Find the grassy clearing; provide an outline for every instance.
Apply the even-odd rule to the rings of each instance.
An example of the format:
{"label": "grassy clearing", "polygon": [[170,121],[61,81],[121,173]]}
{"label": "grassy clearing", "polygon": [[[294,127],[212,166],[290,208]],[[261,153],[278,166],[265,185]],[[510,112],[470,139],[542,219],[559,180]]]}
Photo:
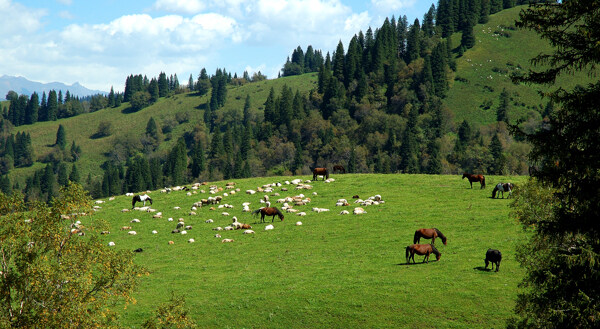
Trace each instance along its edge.
{"label": "grassy clearing", "polygon": [[[243,192],[268,183],[290,180],[295,177],[254,178],[236,181],[242,192],[226,197],[223,202],[234,205],[229,217],[221,215],[222,209],[212,211],[205,207],[198,210],[196,216],[188,216],[190,205],[209,194],[186,196],[185,192],[161,193],[153,192],[154,208],[163,213],[163,219],[153,219],[151,213],[132,212],[121,213],[121,209],[130,208],[131,198],[122,196],[107,202],[93,218],[107,221],[112,233],[103,238],[116,243],[116,247],[131,250],[142,247],[145,251],[135,256],[137,262],[149,269],[150,275],[142,278],[136,305],[120,306],[124,326],[137,328],[159,303],[167,301],[172,292],[185,296],[193,317],[201,327],[284,327],[288,328],[323,327],[487,328],[504,326],[505,320],[511,316],[518,285],[523,273],[514,258],[515,246],[526,237],[516,220],[508,218],[509,200],[490,199],[493,184],[502,181],[523,182],[525,177],[487,177],[487,189],[471,188],[460,176],[347,174],[336,175],[333,183],[313,182],[313,190],[281,192],[281,197],[303,193],[312,199],[310,205],[295,207],[308,213],[304,218],[288,214],[283,222],[275,221],[273,231],[264,231],[265,224],[256,223],[258,219],[241,211],[241,203],[247,201],[257,210],[262,194],[248,195]],[[404,248],[412,242],[414,230],[425,227],[438,227],[448,238],[448,246],[436,240],[436,245],[442,253],[441,261],[410,265],[405,264]],[[356,194],[364,198],[380,193],[386,204],[366,207],[367,215],[338,215],[342,208],[351,210],[355,207],[334,207],[338,198],[350,199]],[[234,243],[221,243],[211,228],[229,225],[234,214],[241,221],[252,225],[257,234],[243,235],[241,231],[221,231],[222,238],[234,238]],[[498,273],[483,270],[485,252],[489,247],[502,250],[503,260]],[[185,218],[185,224],[194,226],[187,235],[171,234],[179,217]],[[139,233],[132,237],[118,228],[128,224]],[[311,211],[312,207],[330,208],[330,212],[316,213]],[[211,224],[203,223],[208,217],[216,221]],[[139,218],[141,223],[129,223],[132,218]],[[188,238],[195,238],[195,243],[187,243]],[[303,222],[302,226],[293,225],[298,220]],[[414,256],[418,263],[424,257]]]}

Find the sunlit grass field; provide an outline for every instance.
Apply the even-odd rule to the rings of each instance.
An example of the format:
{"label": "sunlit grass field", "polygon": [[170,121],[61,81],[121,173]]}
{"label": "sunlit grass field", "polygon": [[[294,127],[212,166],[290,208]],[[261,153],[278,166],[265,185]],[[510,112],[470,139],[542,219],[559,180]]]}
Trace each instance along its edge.
{"label": "sunlit grass field", "polygon": [[[185,296],[192,317],[202,328],[374,328],[391,327],[414,328],[500,328],[511,315],[523,271],[515,260],[515,247],[527,237],[516,220],[509,217],[509,199],[491,199],[492,186],[501,181],[524,182],[525,177],[487,177],[487,188],[482,190],[477,182],[470,190],[469,183],[458,176],[348,174],[332,176],[335,182],[314,181],[312,190],[294,190],[294,186],[283,183],[298,177],[253,178],[235,181],[241,192],[225,197],[221,203],[234,205],[234,209],[199,208],[195,216],[188,215],[192,204],[210,195],[199,193],[188,197],[184,191],[175,191],[169,194],[152,191],[153,208],[163,213],[163,219],[152,218],[153,213],[134,211],[122,214],[121,209],[131,208],[131,197],[119,196],[103,204],[91,221],[101,219],[109,222],[111,234],[103,236],[107,243],[114,240],[116,247],[131,250],[142,248],[143,252],[134,254],[136,261],[151,273],[143,278],[135,296],[137,304],[117,305],[124,327],[138,327],[160,303],[168,301],[172,294]],[[304,218],[287,212],[283,223],[276,218],[273,231],[265,231],[258,218],[241,211],[243,202],[251,202],[250,209],[258,209],[264,193],[249,195],[243,191],[274,182],[282,182],[289,191],[274,190],[281,196],[270,196],[273,205],[280,207],[275,199],[302,193],[313,201],[307,205],[294,207],[307,213]],[[415,229],[437,227],[449,238],[446,247],[437,239],[435,244],[443,255],[438,263],[432,255],[429,263],[421,263],[423,256],[414,256],[418,264],[406,265],[405,246],[412,244]],[[386,203],[364,207],[367,213],[360,215],[340,215],[340,210],[354,210],[352,195],[358,195],[364,199],[379,193]],[[483,270],[485,253],[488,248],[501,249],[503,257],[499,273]],[[255,234],[242,234],[243,230],[215,232],[213,227],[230,225],[233,215],[241,222],[252,224]],[[178,218],[185,218],[185,224],[194,226],[187,235],[173,234]],[[132,226],[138,235],[132,236],[118,229],[122,226]],[[351,206],[335,207],[336,199],[347,198]],[[329,212],[313,213],[312,207],[329,208]],[[221,243],[222,237],[234,239],[233,243]],[[211,183],[224,188],[226,182]],[[142,223],[129,223],[134,218],[140,219]],[[214,223],[204,223],[209,217]],[[191,237],[196,243],[187,243]]]}

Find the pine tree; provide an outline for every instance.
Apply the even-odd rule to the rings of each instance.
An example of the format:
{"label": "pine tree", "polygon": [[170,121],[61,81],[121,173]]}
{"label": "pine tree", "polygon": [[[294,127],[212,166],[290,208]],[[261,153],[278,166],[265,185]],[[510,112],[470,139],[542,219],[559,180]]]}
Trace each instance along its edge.
{"label": "pine tree", "polygon": [[406,55],[404,59],[407,64],[415,60],[420,57],[420,53],[421,51],[420,47],[421,43],[421,37],[420,24],[418,19],[415,19],[414,23],[409,29],[407,40],[407,48]]}
{"label": "pine tree", "polygon": [[157,83],[158,83],[159,95],[159,97],[166,97],[169,91],[169,87],[166,75],[163,71],[159,75]]}
{"label": "pine tree", "polygon": [[152,78],[149,84],[148,88],[148,92],[150,95],[150,101],[153,103],[159,100],[159,90],[158,83],[156,79]]}
{"label": "pine tree", "polygon": [[509,123],[508,113],[509,111],[510,101],[510,97],[508,91],[504,88],[499,97],[499,105],[496,112],[497,116],[497,121],[500,122],[504,122]]}
{"label": "pine tree", "polygon": [[540,71],[530,71],[524,76],[515,80],[519,82],[546,84],[552,88],[547,93],[558,108],[550,117],[550,122],[545,128],[528,135],[521,132],[532,145],[531,159],[539,168],[532,173],[540,184],[524,187],[523,197],[516,200],[516,216],[528,230],[533,231],[530,240],[518,250],[517,258],[526,271],[523,283],[524,290],[517,300],[515,309],[520,318],[514,327],[525,328],[598,328],[600,324],[598,313],[600,309],[600,228],[600,194],[597,189],[600,184],[600,139],[598,100],[600,96],[600,82],[596,75],[590,83],[566,89],[555,87],[555,81],[572,80],[572,73],[578,71],[589,73],[596,72],[600,59],[600,31],[598,27],[600,8],[599,1],[571,0],[539,5],[523,9],[515,26],[532,30],[555,47],[550,53],[542,53],[531,61]]}
{"label": "pine tree", "polygon": [[332,61],[333,69],[333,76],[337,78],[339,82],[340,81],[344,81],[344,48],[341,39],[338,43],[334,57]]}
{"label": "pine tree", "polygon": [[73,163],[71,172],[69,175],[69,180],[76,183],[80,183],[80,175],[77,167],[75,163]]}
{"label": "pine tree", "polygon": [[469,49],[473,47],[475,44],[475,38],[474,34],[473,27],[470,23],[466,23],[462,30],[461,47],[461,48],[465,49]]}
{"label": "pine tree", "polygon": [[67,186],[69,182],[67,168],[66,164],[64,162],[60,162],[58,165],[57,178],[57,183],[61,186]]}
{"label": "pine tree", "polygon": [[39,103],[39,98],[38,93],[34,92],[29,100],[27,104],[25,118],[25,124],[33,124],[37,122],[38,121]]}
{"label": "pine tree", "polygon": [[47,121],[56,121],[57,119],[58,107],[58,100],[57,96],[56,91],[52,90],[48,93],[47,105],[46,116]]}
{"label": "pine tree", "polygon": [[114,90],[112,85],[108,96],[108,104],[106,104],[110,107],[114,107],[116,106],[115,99],[115,95]]}
{"label": "pine tree", "polygon": [[60,123],[57,131],[55,145],[57,145],[60,149],[64,150],[66,146],[66,133],[65,128]]}
{"label": "pine tree", "polygon": [[504,172],[504,167],[506,162],[506,158],[504,154],[504,150],[499,138],[497,134],[493,134],[489,148],[492,159],[492,163],[488,168],[488,173],[495,175],[502,175]]}
{"label": "pine tree", "polygon": [[276,115],[275,110],[276,112],[275,103],[275,92],[273,87],[271,87],[268,97],[264,104],[264,122],[269,122],[274,123],[276,119]]}

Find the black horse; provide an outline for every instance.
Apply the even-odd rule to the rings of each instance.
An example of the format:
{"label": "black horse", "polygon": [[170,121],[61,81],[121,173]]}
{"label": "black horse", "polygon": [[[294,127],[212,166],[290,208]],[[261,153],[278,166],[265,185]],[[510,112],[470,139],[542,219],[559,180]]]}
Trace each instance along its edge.
{"label": "black horse", "polygon": [[491,262],[492,264],[491,268],[493,271],[494,263],[496,266],[496,272],[498,272],[500,263],[502,258],[502,253],[498,250],[492,249],[488,249],[486,253],[485,264],[485,268],[487,269],[489,263]]}

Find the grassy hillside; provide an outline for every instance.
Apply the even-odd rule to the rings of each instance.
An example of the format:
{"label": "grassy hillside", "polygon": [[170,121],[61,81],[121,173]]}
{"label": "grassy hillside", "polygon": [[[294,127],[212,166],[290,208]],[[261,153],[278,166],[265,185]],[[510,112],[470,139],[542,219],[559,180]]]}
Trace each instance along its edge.
{"label": "grassy hillside", "polygon": [[[201,97],[194,93],[187,93],[159,99],[156,103],[135,113],[129,113],[129,103],[124,104],[117,108],[110,108],[56,121],[44,122],[17,127],[16,131],[21,131],[31,134],[32,142],[36,157],[41,158],[52,152],[58,126],[62,124],[66,128],[68,148],[73,140],[83,149],[83,155],[77,163],[80,173],[92,173],[95,177],[102,174],[100,166],[106,159],[105,155],[111,150],[116,140],[131,139],[138,140],[144,133],[149,119],[153,116],[160,128],[168,120],[174,122],[178,113],[186,113],[188,120],[177,125],[170,134],[167,142],[161,144],[160,150],[168,150],[179,137],[199,122],[203,121],[203,111],[205,104],[210,100],[208,95]],[[316,87],[316,74],[307,74],[300,76],[296,76],[264,81],[228,88],[227,101],[225,106],[219,110],[219,117],[236,118],[241,121],[243,117],[243,111],[246,95],[250,95],[252,108],[255,112],[261,110],[271,88],[279,92],[285,83],[293,89],[305,93]],[[90,138],[98,130],[98,124],[103,121],[110,122],[112,127],[112,136],[96,139]],[[44,166],[38,163],[32,167],[16,169],[11,171],[11,181],[30,175],[36,170]]]}
{"label": "grassy hillside", "polygon": [[[314,189],[297,191],[290,184],[288,193],[276,188],[281,197],[297,195],[302,192],[313,200],[308,205],[294,207],[308,214],[303,218],[287,212],[283,222],[276,220],[272,231],[264,231],[265,224],[256,223],[259,219],[241,211],[242,202],[251,202],[251,209],[257,209],[264,194],[247,195],[244,191],[264,184],[289,180],[297,177],[275,177],[238,180],[236,185],[242,192],[224,198],[223,203],[231,204],[235,208],[210,210],[203,206],[194,217],[188,214],[192,204],[210,194],[204,192],[189,196],[183,191],[167,193],[152,192],[155,209],[163,214],[161,219],[152,218],[153,213],[135,211],[124,213],[120,209],[130,208],[131,197],[120,196],[103,204],[94,217],[81,219],[85,224],[92,220],[105,220],[110,227],[111,234],[103,236],[104,241],[115,241],[116,247],[128,250],[143,248],[135,257],[136,262],[146,267],[150,274],[142,278],[136,305],[118,305],[125,327],[138,327],[157,305],[168,300],[172,293],[185,296],[192,316],[201,327],[354,328],[358,327],[447,328],[479,328],[502,327],[511,315],[517,291],[523,272],[515,260],[515,246],[524,240],[525,234],[515,220],[508,217],[510,200],[490,198],[492,187],[499,181],[523,182],[523,177],[487,177],[487,188],[482,190],[457,176],[415,175],[364,175],[349,174],[332,176],[336,180],[328,184],[321,181],[311,183]],[[406,265],[404,248],[411,244],[415,229],[437,227],[449,238],[446,247],[437,239],[435,243],[443,255],[438,263],[432,255],[428,264],[421,263],[423,256],[415,256],[416,265]],[[343,208],[352,211],[356,205],[335,207],[336,200],[357,195],[364,199],[380,193],[386,204],[368,206],[364,215],[338,215]],[[255,234],[245,235],[240,231],[221,231],[222,238],[232,238],[236,242],[226,243],[215,237],[213,227],[229,225],[234,214],[242,222],[252,224]],[[498,273],[484,270],[484,257],[488,247],[502,250],[503,260]],[[172,234],[178,218],[184,218],[185,224],[194,226],[186,235]],[[132,236],[118,229],[126,224],[138,233]],[[329,212],[316,213],[310,210],[314,207],[329,208]],[[134,218],[140,219],[142,223],[129,223]],[[295,221],[302,221],[303,226],[296,226]],[[217,186],[224,187],[224,182],[217,182]],[[272,201],[279,198],[270,193]],[[214,223],[204,223],[209,217]],[[196,243],[187,243],[193,237]]]}
{"label": "grassy hillside", "polygon": [[[509,116],[511,120],[516,120],[529,114],[536,115],[530,111],[543,109],[547,102],[540,97],[539,92],[546,89],[538,86],[514,85],[509,74],[531,68],[530,59],[543,52],[547,52],[551,49],[547,41],[541,40],[536,33],[526,30],[517,30],[514,25],[519,13],[524,6],[519,6],[491,15],[488,23],[476,25],[474,31],[476,42],[475,46],[464,53],[462,57],[456,59],[457,65],[456,78],[448,93],[445,103],[454,113],[456,122],[460,122],[466,119],[471,123],[486,124],[496,122],[496,109],[499,104],[499,95],[505,87],[511,96]],[[559,86],[571,87],[577,83],[583,83],[590,79],[584,74],[577,74],[567,81],[562,81]],[[452,45],[456,46],[460,44],[460,34],[454,34]],[[483,103],[491,105],[489,109],[484,109]]]}

